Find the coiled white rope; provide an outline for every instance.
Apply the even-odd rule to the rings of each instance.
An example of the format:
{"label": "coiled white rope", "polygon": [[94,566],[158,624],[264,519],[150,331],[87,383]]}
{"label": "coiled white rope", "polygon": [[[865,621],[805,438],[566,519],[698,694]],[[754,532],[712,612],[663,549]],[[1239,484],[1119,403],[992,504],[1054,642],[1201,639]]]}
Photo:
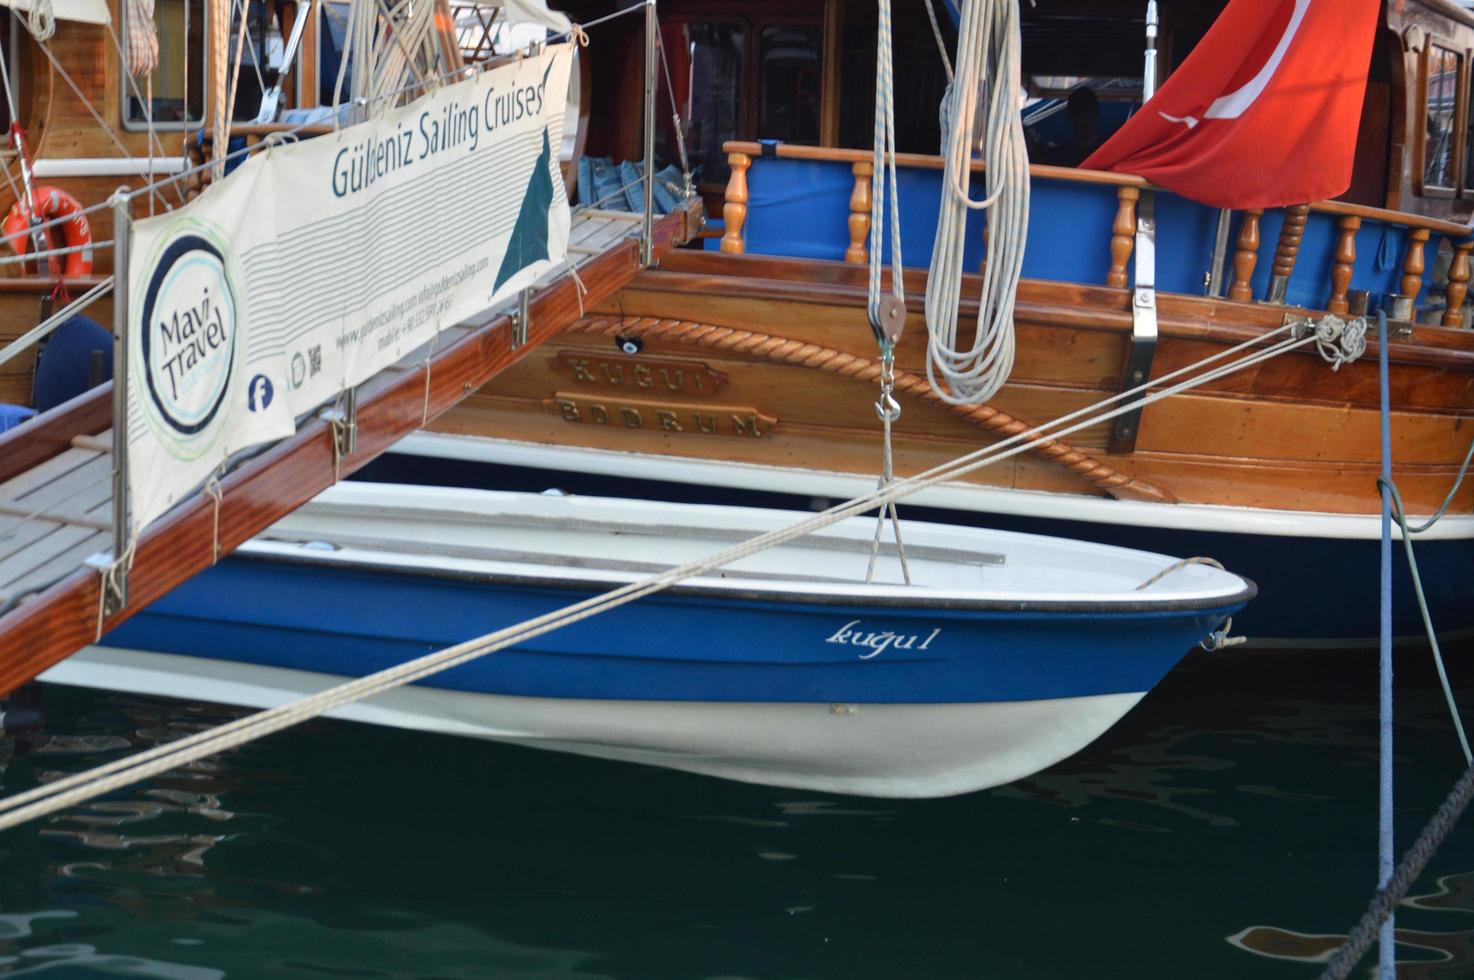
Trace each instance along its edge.
{"label": "coiled white rope", "polygon": [[[702,559],[676,567],[529,620],[345,683],[292,703],[250,715],[218,727],[0,799],[0,831],[77,804],[201,758],[233,748],[343,706],[425,678],[663,590],[676,583],[803,536],[859,514],[1028,451],[1035,437],[1046,434],[1059,439],[1312,343],[1315,337],[1275,339],[1293,329],[1287,325],[1047,423],[837,506],[788,527],[758,536]],[[1265,348],[1245,353],[1265,341],[1274,341]],[[1236,359],[1204,371],[1210,365],[1232,357]],[[1177,382],[1150,392],[1147,388]]]}
{"label": "coiled white rope", "polygon": [[[979,404],[991,398],[1009,377],[1014,361],[1014,308],[1026,241],[1030,191],[1027,153],[1019,111],[1020,45],[1017,0],[964,0],[959,31],[956,74],[947,95],[952,111],[943,136],[944,169],[942,197],[925,301],[928,334],[928,377],[941,399],[952,404]],[[977,324],[971,345],[959,347],[958,322],[967,218],[969,210],[988,210],[986,258]],[[971,200],[968,193],[974,142],[981,142],[987,195],[983,201]]]}
{"label": "coiled white rope", "polygon": [[26,13],[26,25],[28,30],[39,43],[49,40],[55,33],[56,28],[54,7],[51,0],[31,0],[30,6]]}

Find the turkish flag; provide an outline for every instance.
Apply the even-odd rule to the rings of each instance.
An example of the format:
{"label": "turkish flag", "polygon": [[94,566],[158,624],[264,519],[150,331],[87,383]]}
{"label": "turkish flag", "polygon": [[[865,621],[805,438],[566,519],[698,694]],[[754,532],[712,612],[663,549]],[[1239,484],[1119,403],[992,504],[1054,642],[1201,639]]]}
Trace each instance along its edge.
{"label": "turkish flag", "polygon": [[1231,0],[1207,33],[1151,99],[1081,165],[1085,168],[1134,173],[1192,200],[1223,208],[1269,208],[1336,197],[1349,187],[1372,46],[1382,0]]}

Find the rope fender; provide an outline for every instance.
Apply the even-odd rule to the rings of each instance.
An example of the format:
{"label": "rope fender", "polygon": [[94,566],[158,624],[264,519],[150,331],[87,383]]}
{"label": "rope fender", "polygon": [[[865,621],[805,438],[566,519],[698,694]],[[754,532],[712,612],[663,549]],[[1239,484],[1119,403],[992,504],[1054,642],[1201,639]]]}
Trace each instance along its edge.
{"label": "rope fender", "polygon": [[[832,372],[861,382],[873,382],[881,372],[880,361],[809,343],[746,330],[675,319],[640,317],[626,320],[592,317],[573,322],[564,333],[609,337],[629,335],[673,341],[709,349],[760,356],[773,361]],[[1061,440],[1041,436],[1029,438],[1029,452],[1073,472],[1113,498],[1176,504],[1177,498],[1165,489],[1124,472]],[[951,404],[939,396],[925,377],[896,369],[895,389],[937,406],[1003,437],[1029,432],[1035,425],[988,405]]]}

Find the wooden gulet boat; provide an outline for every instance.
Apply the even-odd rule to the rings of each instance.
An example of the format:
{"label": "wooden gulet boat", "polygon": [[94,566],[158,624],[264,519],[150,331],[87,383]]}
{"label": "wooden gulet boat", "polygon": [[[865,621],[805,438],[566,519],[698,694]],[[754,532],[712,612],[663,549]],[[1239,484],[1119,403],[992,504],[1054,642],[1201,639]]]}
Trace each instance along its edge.
{"label": "wooden gulet boat", "polygon": [[[865,315],[871,151],[839,146],[846,134],[868,141],[868,77],[838,69],[845,51],[859,58],[874,32],[869,5],[838,2],[733,8],[666,0],[661,27],[673,57],[676,101],[716,226],[703,251],[677,251],[567,330],[557,343],[404,444],[375,470],[377,478],[774,503],[786,506],[853,495],[870,485],[881,451],[872,405],[879,364]],[[1386,5],[1378,20],[1351,190],[1340,199],[1224,215],[1129,175],[1034,164],[1029,241],[1017,306],[1017,356],[1010,382],[986,405],[964,410],[940,403],[925,380],[925,331],[915,302],[897,356],[896,471],[908,474],[1128,388],[1139,371],[1155,377],[1284,325],[1287,317],[1351,316],[1395,293],[1412,299],[1416,311],[1394,325],[1390,343],[1394,474],[1411,511],[1428,514],[1444,500],[1474,436],[1474,339],[1467,305],[1474,150],[1467,50],[1474,42],[1474,16],[1442,0]],[[1364,358],[1333,371],[1314,351],[1299,352],[1147,408],[1138,420],[1104,425],[916,498],[924,516],[1219,558],[1257,580],[1264,592],[1240,623],[1254,641],[1354,643],[1375,635],[1374,562],[1379,525],[1376,336]],[[1141,4],[1046,1],[1024,6],[1024,76],[1034,95],[1061,94],[1053,76],[1126,77],[1125,85],[1099,87],[1103,117],[1119,119],[1140,94]],[[1466,481],[1443,520],[1419,542],[1436,623],[1447,634],[1474,630],[1474,485]],[[922,150],[933,135],[940,66],[920,4],[897,4],[896,25],[904,143]],[[939,157],[901,153],[900,194],[906,262],[929,256],[939,192]],[[1156,340],[1141,336],[1132,314],[1139,210],[1145,197],[1154,206]],[[1224,4],[1162,2],[1163,72],[1169,76]],[[592,120],[616,120],[626,68],[592,58]],[[626,127],[593,125],[584,152],[630,156]],[[1406,577],[1396,590],[1398,634],[1421,632]],[[804,97],[784,115],[778,87],[796,76]],[[964,278],[962,317],[971,318],[980,279]],[[906,270],[907,295],[925,291],[923,272]],[[980,227],[966,261],[982,262]]]}
{"label": "wooden gulet boat", "polygon": [[[1074,753],[1120,719],[1183,655],[1253,597],[1253,584],[1217,568],[1119,548],[907,521],[908,585],[893,547],[881,555],[873,582],[867,582],[874,522],[854,518],[686,581],[670,589],[339,712],[343,717],[664,766],[750,782],[879,796],[940,796],[1021,779]],[[106,647],[91,648],[42,675],[47,681],[271,707],[553,609],[801,520],[805,513],[590,498],[349,483],[338,486],[109,634]]]}

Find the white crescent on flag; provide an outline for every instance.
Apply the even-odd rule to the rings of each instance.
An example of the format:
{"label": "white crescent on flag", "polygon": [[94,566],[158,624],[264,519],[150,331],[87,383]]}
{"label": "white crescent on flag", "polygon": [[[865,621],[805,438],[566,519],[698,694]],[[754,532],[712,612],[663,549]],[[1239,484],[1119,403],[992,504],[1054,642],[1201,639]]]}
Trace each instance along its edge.
{"label": "white crescent on flag", "polygon": [[[1295,0],[1295,7],[1285,30],[1276,46],[1265,63],[1252,79],[1235,91],[1216,98],[1204,113],[1202,119],[1230,119],[1238,117],[1251,106],[1266,87],[1281,63],[1303,20],[1311,0]],[[1191,115],[1179,117],[1159,111],[1159,115],[1171,122],[1185,123],[1189,129],[1193,128],[1202,120]]]}

